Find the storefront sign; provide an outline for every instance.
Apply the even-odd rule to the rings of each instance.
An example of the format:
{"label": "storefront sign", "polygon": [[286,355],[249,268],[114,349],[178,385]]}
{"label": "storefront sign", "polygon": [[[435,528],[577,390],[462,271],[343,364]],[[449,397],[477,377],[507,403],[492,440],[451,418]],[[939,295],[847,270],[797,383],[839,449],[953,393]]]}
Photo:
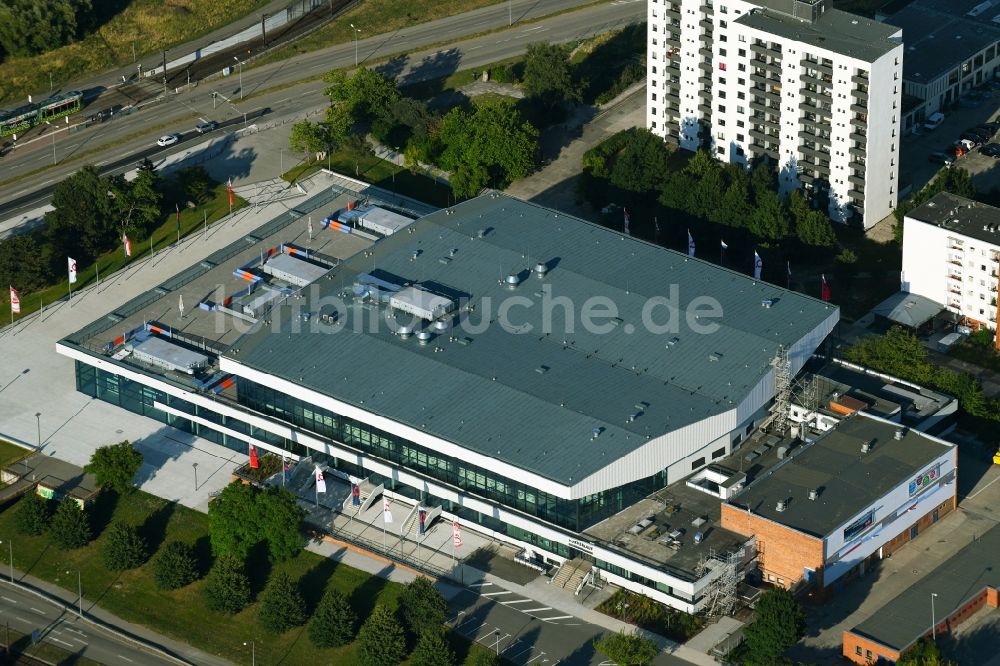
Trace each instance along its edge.
{"label": "storefront sign", "polygon": [[844,541],[848,542],[864,531],[874,523],[874,510],[870,510],[858,519],[846,527],[843,532]]}
{"label": "storefront sign", "polygon": [[929,469],[914,478],[909,484],[909,496],[912,497],[924,491],[939,479],[940,473],[939,464],[935,464]]}
{"label": "storefront sign", "polygon": [[592,544],[575,539],[568,539],[568,545],[572,548],[582,551],[588,554],[593,554],[593,546]]}

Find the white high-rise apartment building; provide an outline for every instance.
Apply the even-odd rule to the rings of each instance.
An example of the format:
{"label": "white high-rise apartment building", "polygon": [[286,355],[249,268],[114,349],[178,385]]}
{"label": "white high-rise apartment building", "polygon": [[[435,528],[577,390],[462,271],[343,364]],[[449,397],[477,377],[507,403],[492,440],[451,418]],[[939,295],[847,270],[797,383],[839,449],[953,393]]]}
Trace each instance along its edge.
{"label": "white high-rise apartment building", "polygon": [[835,9],[825,0],[648,0],[647,127],[655,133],[690,150],[706,147],[720,160],[745,164],[765,154],[775,162],[783,194],[801,186],[822,197],[833,219],[844,222],[855,216],[867,229],[890,214],[897,203],[903,54],[901,29]]}

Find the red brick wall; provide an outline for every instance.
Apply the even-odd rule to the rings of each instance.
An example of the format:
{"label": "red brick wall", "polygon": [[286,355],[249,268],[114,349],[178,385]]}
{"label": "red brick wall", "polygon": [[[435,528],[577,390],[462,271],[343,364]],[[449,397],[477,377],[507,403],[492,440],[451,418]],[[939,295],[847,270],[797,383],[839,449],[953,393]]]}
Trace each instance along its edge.
{"label": "red brick wall", "polygon": [[722,504],[721,526],[747,536],[756,536],[759,565],[765,580],[778,585],[781,578],[781,584],[787,588],[795,584],[803,575],[805,567],[816,571],[821,586],[822,569],[824,560],[823,543],[820,538],[809,536],[756,515],[734,507],[728,504]]}
{"label": "red brick wall", "polygon": [[[938,518],[939,520],[952,511],[955,507],[956,498],[953,496],[942,503],[930,511],[916,522],[918,529],[918,533],[921,534],[934,523],[933,518],[933,512],[935,508],[938,512]],[[904,545],[910,541],[910,529],[908,528],[903,530],[900,534],[885,543],[882,547],[882,557],[887,557]]]}
{"label": "red brick wall", "polygon": [[[842,652],[843,656],[854,663],[866,665],[870,664],[877,660],[880,655],[891,661],[897,661],[901,656],[899,651],[893,649],[861,636],[845,631],[843,635],[843,647]],[[860,654],[857,653],[860,647]]]}

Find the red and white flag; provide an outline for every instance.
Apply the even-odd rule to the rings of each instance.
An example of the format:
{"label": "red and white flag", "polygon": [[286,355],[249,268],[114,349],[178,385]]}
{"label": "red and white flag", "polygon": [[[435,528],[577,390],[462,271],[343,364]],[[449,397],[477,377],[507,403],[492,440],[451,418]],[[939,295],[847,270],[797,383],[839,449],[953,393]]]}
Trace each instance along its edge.
{"label": "red and white flag", "polygon": [[125,253],[127,258],[132,256],[132,249],[131,242],[127,236],[123,234],[123,240],[122,238]]}
{"label": "red and white flag", "polygon": [[259,460],[256,448],[251,443],[249,450],[250,461],[250,465],[251,469],[257,469],[260,467]]}
{"label": "red and white flag", "polygon": [[229,206],[232,207],[234,203],[234,199],[231,178],[227,181],[227,189],[229,201]]}
{"label": "red and white flag", "polygon": [[327,491],[326,484],[323,473],[320,467],[316,465],[315,471],[316,491],[319,492],[326,493]]}
{"label": "red and white flag", "polygon": [[824,301],[829,301],[831,298],[831,292],[828,284],[825,277],[824,273],[821,277],[821,299]]}
{"label": "red and white flag", "polygon": [[69,283],[72,284],[77,282],[77,264],[75,260],[68,257],[68,267]]}
{"label": "red and white flag", "polygon": [[9,287],[10,293],[10,298],[11,310],[13,314],[19,314],[21,311],[20,301],[18,292],[13,287]]}
{"label": "red and white flag", "polygon": [[462,546],[461,530],[458,519],[453,521],[453,543],[455,548],[458,548]]}
{"label": "red and white flag", "polygon": [[630,217],[627,209],[623,208],[624,226],[624,232],[626,235],[630,235]]}
{"label": "red and white flag", "polygon": [[393,523],[393,517],[391,511],[391,500],[385,497],[383,505],[383,516],[385,524],[389,524]]}

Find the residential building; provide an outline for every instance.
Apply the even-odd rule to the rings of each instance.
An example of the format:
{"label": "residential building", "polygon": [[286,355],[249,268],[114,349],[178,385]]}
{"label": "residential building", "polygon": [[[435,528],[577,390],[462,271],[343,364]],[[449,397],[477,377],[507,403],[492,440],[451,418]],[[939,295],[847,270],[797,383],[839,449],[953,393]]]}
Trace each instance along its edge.
{"label": "residential building", "polygon": [[[1000,209],[943,191],[908,213],[904,218],[901,290],[922,296],[943,305],[947,311],[958,318],[958,323],[976,330],[982,328],[997,331],[997,298],[1000,275]],[[1000,334],[996,338],[996,346],[1000,349]]]}
{"label": "residential building", "polygon": [[980,0],[915,0],[887,18],[886,23],[902,29],[906,45],[903,74],[903,92],[905,96],[902,126],[904,132],[923,123],[928,116],[955,102],[974,87],[995,78],[1000,69],[1000,3]]}
{"label": "residential building", "polygon": [[722,505],[722,527],[756,538],[759,566],[765,581],[788,588],[807,582],[823,593],[852,574],[859,574],[889,555],[957,506],[957,448],[948,442],[861,411],[841,421],[817,438],[807,437],[804,444],[788,447],[781,461]]}
{"label": "residential building", "polygon": [[[556,563],[582,559],[607,580],[690,613],[705,608],[724,567],[712,563],[725,553],[752,554],[752,538],[719,526],[695,534],[676,529],[654,539],[648,534],[664,505],[650,496],[733,453],[766,418],[775,397],[777,369],[793,377],[839,321],[836,306],[539,206],[494,192],[423,216],[381,240],[342,220],[357,193],[324,192],[59,342],[56,350],[75,361],[77,390],[244,452],[250,444],[297,461],[307,457],[384,494],[409,498],[473,529]],[[323,219],[330,225],[306,242],[301,221],[308,215]],[[687,516],[685,524],[706,522],[700,514]],[[687,514],[673,511],[669,523]],[[372,200],[389,211],[396,205]]]}
{"label": "residential building", "polygon": [[779,184],[783,194],[801,186],[838,222],[854,219],[867,229],[889,215],[897,204],[903,48],[900,29],[832,8],[828,0],[651,0],[648,6],[647,127],[655,133],[690,150],[705,148],[722,161],[746,164],[757,158],[768,157],[779,172]]}

